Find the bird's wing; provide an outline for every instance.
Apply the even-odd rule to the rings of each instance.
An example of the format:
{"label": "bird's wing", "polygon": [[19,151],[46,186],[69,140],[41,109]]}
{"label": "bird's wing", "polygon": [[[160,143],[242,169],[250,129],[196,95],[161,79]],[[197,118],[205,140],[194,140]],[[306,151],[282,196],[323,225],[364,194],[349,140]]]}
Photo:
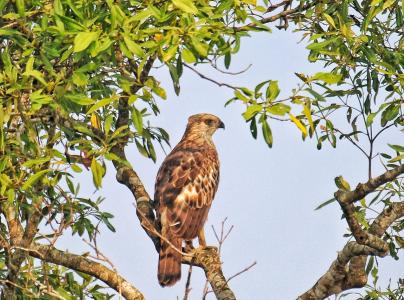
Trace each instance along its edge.
{"label": "bird's wing", "polygon": [[216,192],[219,179],[219,163],[217,157],[216,151],[203,151],[188,149],[178,149],[170,154],[163,163],[158,173],[155,189],[155,199],[159,205],[158,210],[160,215],[164,214],[165,218],[161,220],[162,226],[169,226],[173,234],[184,239],[190,239],[195,238],[205,222],[209,208]]}

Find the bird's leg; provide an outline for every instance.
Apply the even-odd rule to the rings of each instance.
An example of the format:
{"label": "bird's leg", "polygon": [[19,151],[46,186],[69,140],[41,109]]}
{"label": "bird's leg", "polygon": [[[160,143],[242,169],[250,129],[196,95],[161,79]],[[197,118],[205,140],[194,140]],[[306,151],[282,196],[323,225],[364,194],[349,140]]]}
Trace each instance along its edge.
{"label": "bird's leg", "polygon": [[198,236],[199,246],[205,248],[207,246],[204,232],[204,228],[202,227],[203,228],[199,231]]}
{"label": "bird's leg", "polygon": [[206,240],[205,237],[204,229],[202,228],[199,232],[198,234],[199,248],[206,249],[204,250],[211,249],[216,249],[217,251],[217,247],[213,246],[207,246]]}
{"label": "bird's leg", "polygon": [[193,249],[194,251],[193,243],[192,245],[192,240],[185,240],[185,253],[190,253]]}

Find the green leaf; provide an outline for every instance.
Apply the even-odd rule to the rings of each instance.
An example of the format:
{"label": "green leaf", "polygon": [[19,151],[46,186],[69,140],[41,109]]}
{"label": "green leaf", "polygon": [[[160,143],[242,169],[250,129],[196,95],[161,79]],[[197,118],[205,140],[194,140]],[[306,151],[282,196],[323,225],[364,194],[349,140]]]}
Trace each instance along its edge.
{"label": "green leaf", "polygon": [[63,5],[62,4],[60,0],[55,0],[53,4],[53,8],[55,13],[60,15],[64,15]]}
{"label": "green leaf", "polygon": [[254,139],[258,138],[257,137],[257,126],[256,119],[257,118],[253,117],[250,122],[250,132]]}
{"label": "green leaf", "polygon": [[332,198],[322,203],[314,209],[317,210],[318,210],[324,207],[325,206],[326,206],[336,201],[336,199],[334,198]]}
{"label": "green leaf", "polygon": [[389,159],[389,163],[392,163],[403,160],[404,158],[404,154],[402,154],[398,156],[390,160]]}
{"label": "green leaf", "polygon": [[278,81],[275,81],[271,80],[268,86],[266,93],[267,101],[271,102],[279,95],[280,91],[278,84]]}
{"label": "green leaf", "polygon": [[315,76],[310,77],[309,81],[319,80],[323,81],[329,84],[335,84],[341,81],[342,77],[344,77],[340,74],[338,74],[323,72],[319,72],[314,75]]}
{"label": "green leaf", "polygon": [[189,49],[185,48],[183,48],[182,51],[182,57],[186,63],[191,63],[189,64],[196,62],[196,58],[193,53]]}
{"label": "green leaf", "polygon": [[381,117],[381,126],[383,126],[384,127],[387,123],[388,122],[394,119],[398,116],[400,109],[400,105],[391,104],[384,110],[383,111]]}
{"label": "green leaf", "polygon": [[110,97],[112,98],[107,98],[97,101],[87,112],[87,114],[90,114],[100,108],[105,106],[118,99],[117,97]]}
{"label": "green leaf", "polygon": [[172,0],[172,3],[178,8],[187,13],[193,14],[197,14],[198,10],[191,0]]}
{"label": "green leaf", "polygon": [[77,173],[81,173],[82,172],[82,168],[76,164],[72,164],[71,167],[73,171]]}
{"label": "green leaf", "polygon": [[176,54],[178,47],[178,45],[170,45],[166,51],[163,51],[163,53],[162,58],[164,62],[170,61],[174,56]]}
{"label": "green leaf", "polygon": [[260,96],[260,91],[263,86],[269,82],[271,82],[271,80],[268,80],[264,81],[260,83],[256,86],[254,90],[254,94],[255,98],[259,98]]}
{"label": "green leaf", "polygon": [[346,191],[350,191],[351,189],[351,188],[348,182],[344,180],[345,179],[341,176],[339,176],[334,179],[334,180],[337,187],[342,190]]}
{"label": "green leaf", "polygon": [[25,72],[31,72],[33,69],[35,57],[34,56],[30,56],[26,64],[26,68]]}
{"label": "green leaf", "polygon": [[99,164],[95,158],[93,158],[91,164],[91,169],[93,177],[93,182],[96,188],[102,187],[101,186],[102,182],[102,178],[104,174],[104,169],[100,163]]}
{"label": "green leaf", "polygon": [[75,37],[74,41],[74,45],[73,52],[80,52],[88,48],[89,45],[94,41],[98,39],[99,33],[100,32],[79,32]]}
{"label": "green leaf", "polygon": [[368,276],[371,271],[373,267],[374,263],[374,256],[370,256],[368,263],[365,270],[365,271]]}
{"label": "green leaf", "polygon": [[315,42],[307,46],[306,48],[310,50],[318,50],[324,48],[330,44],[336,41],[339,37],[338,38],[334,38],[321,42]]}
{"label": "green leaf", "polygon": [[44,78],[42,73],[40,71],[36,70],[32,70],[28,71],[25,71],[23,75],[27,76],[31,76],[38,80],[40,82],[45,86],[47,86],[47,83]]}
{"label": "green leaf", "polygon": [[74,72],[72,78],[73,82],[75,85],[83,87],[87,85],[88,84],[88,80],[87,75],[81,72],[76,72],[78,71]]}
{"label": "green leaf", "polygon": [[269,107],[267,107],[266,111],[271,114],[281,116],[285,115],[285,114],[290,112],[291,109],[290,106],[287,105],[282,103],[279,103],[272,105]]}
{"label": "green leaf", "polygon": [[231,61],[231,53],[229,52],[228,51],[225,55],[224,60],[224,64],[226,69],[230,69],[229,68]]}
{"label": "green leaf", "polygon": [[25,1],[23,0],[17,0],[15,1],[18,13],[21,16],[19,17],[24,17],[25,15]]}
{"label": "green leaf", "polygon": [[13,202],[15,199],[15,190],[13,189],[8,189],[7,192],[7,199],[9,203],[13,203]]}
{"label": "green leaf", "polygon": [[51,170],[49,169],[45,169],[47,170],[42,170],[36,173],[29,177],[26,181],[22,186],[22,190],[26,190],[30,188],[31,187],[46,174]]}
{"label": "green leaf", "polygon": [[329,15],[325,13],[323,13],[324,18],[326,19],[327,23],[335,29],[336,29],[336,26],[334,21],[332,17]]}
{"label": "green leaf", "polygon": [[194,37],[191,37],[191,40],[192,44],[199,55],[203,57],[207,57],[208,55],[209,46],[207,44],[200,42],[198,38]]}
{"label": "green leaf", "polygon": [[156,153],[153,145],[150,139],[147,139],[147,143],[146,143],[149,155],[149,157],[154,161],[152,162],[156,162]]}
{"label": "green leaf", "polygon": [[143,56],[144,58],[144,52],[141,46],[140,46],[131,39],[126,35],[124,35],[124,41],[126,45],[130,52],[131,52],[138,57],[142,58]]}
{"label": "green leaf", "polygon": [[144,156],[148,158],[149,158],[149,155],[146,149],[143,145],[138,142],[138,140],[135,140],[135,142],[139,152],[140,153]]}
{"label": "green leaf", "polygon": [[246,121],[248,121],[252,118],[259,112],[262,110],[262,106],[257,104],[249,105],[247,109],[242,115]]}
{"label": "green leaf", "polygon": [[140,134],[144,133],[143,132],[143,120],[142,115],[138,109],[134,108],[132,110],[132,120],[137,132]]}
{"label": "green leaf", "polygon": [[395,239],[397,243],[400,248],[404,248],[404,240],[403,238],[399,236],[395,236]]}
{"label": "green leaf", "polygon": [[115,154],[113,153],[107,153],[103,156],[107,159],[111,161],[116,161],[120,162],[123,160]]}
{"label": "green leaf", "polygon": [[238,89],[234,91],[234,95],[237,96],[235,97],[245,103],[249,103],[250,102],[250,98],[246,97],[241,91],[240,93],[240,89],[239,91]]}
{"label": "green leaf", "polygon": [[241,2],[248,4],[250,4],[256,6],[257,2],[257,0],[241,0]]}
{"label": "green leaf", "polygon": [[398,152],[404,152],[404,147],[400,145],[388,144],[390,148],[391,148]]}
{"label": "green leaf", "polygon": [[371,113],[367,116],[366,123],[367,127],[369,127],[373,122],[373,121],[377,114],[377,112],[373,113]]}
{"label": "green leaf", "polygon": [[29,168],[36,165],[42,165],[44,163],[49,161],[50,159],[50,157],[43,157],[45,158],[34,159],[26,161],[23,165],[25,167]]}
{"label": "green leaf", "polygon": [[324,97],[323,96],[312,89],[311,88],[307,88],[306,91],[307,91],[314,96],[317,101],[326,101]]}
{"label": "green leaf", "polygon": [[85,96],[86,95],[74,94],[69,94],[64,96],[71,101],[77,104],[84,106],[93,104],[96,101],[92,99]]}
{"label": "green leaf", "polygon": [[264,139],[268,146],[271,148],[273,144],[273,138],[271,130],[269,125],[266,119],[264,119],[262,123],[262,131]]}

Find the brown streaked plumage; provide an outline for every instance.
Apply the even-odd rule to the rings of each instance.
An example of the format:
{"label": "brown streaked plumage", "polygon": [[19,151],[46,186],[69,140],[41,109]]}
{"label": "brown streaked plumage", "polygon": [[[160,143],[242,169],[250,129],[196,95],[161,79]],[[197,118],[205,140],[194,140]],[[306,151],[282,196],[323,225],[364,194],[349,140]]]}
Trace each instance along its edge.
{"label": "brown streaked plumage", "polygon": [[[158,279],[161,286],[170,286],[176,283],[181,277],[181,262],[182,240],[189,241],[201,234],[200,245],[203,241],[203,226],[207,218],[208,212],[217,189],[219,180],[219,161],[217,152],[211,137],[218,128],[224,128],[223,122],[216,116],[209,114],[198,114],[189,117],[186,130],[181,140],[163,162],[158,172],[155,187],[155,194],[154,198],[157,204],[157,212],[161,227],[162,237],[158,268]],[[168,240],[176,249],[167,242]]]}

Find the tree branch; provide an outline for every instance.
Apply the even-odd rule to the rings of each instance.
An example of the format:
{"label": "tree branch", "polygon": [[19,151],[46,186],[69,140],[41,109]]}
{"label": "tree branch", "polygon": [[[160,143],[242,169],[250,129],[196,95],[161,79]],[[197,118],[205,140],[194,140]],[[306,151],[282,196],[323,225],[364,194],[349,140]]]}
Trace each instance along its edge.
{"label": "tree branch", "polygon": [[375,190],[380,186],[395,179],[398,176],[404,172],[404,165],[401,165],[393,169],[387,171],[378,177],[369,179],[365,184],[359,183],[354,191],[350,191],[338,190],[334,195],[342,209],[350,229],[356,240],[359,244],[366,245],[381,252],[388,252],[388,244],[379,237],[363,229],[356,216],[355,211],[354,202],[356,202]]}
{"label": "tree branch", "polygon": [[221,82],[219,82],[203,74],[196,69],[185,63],[183,65],[191,70],[195,73],[200,77],[203,79],[207,80],[215,84],[220,87],[225,86],[231,89],[235,90],[239,89],[238,88],[229,84]]}
{"label": "tree branch", "polygon": [[365,183],[359,183],[356,188],[352,191],[347,191],[339,190],[335,193],[335,197],[340,203],[345,204],[353,203],[360,200],[370,193],[376,190],[380,186],[395,179],[395,178],[404,173],[404,165],[401,165],[393,169],[387,171],[381,175],[377,177],[370,179]]}
{"label": "tree branch", "polygon": [[[361,245],[355,242],[348,242],[343,249],[338,255],[336,260],[331,265],[327,272],[322,276],[310,290],[298,297],[298,300],[319,300],[334,294],[337,294],[345,290],[362,287],[367,283],[367,275],[365,271],[366,259],[368,255],[375,255],[383,257],[387,254],[379,251],[366,245]],[[383,210],[369,228],[369,233],[380,238],[391,225],[394,221],[399,219],[404,216],[404,202],[395,202]],[[347,268],[347,263],[350,266]]]}
{"label": "tree branch", "polygon": [[55,264],[64,266],[71,269],[91,275],[107,284],[110,287],[121,292],[122,296],[129,300],[144,300],[142,293],[121,276],[112,270],[111,270],[102,264],[91,260],[85,257],[59,250],[51,246],[32,244],[30,248],[28,249],[30,256],[35,257],[44,261]]}
{"label": "tree branch", "polygon": [[210,284],[218,300],[236,300],[235,296],[228,284],[228,280],[224,276],[221,267],[220,255],[215,247],[208,247],[206,248],[199,248],[195,249],[192,253],[192,257],[184,256],[182,261],[183,263],[201,267],[204,270],[206,277]]}
{"label": "tree branch", "polygon": [[378,251],[372,248],[365,245],[361,245],[355,242],[348,242],[345,246],[341,252],[339,252],[337,258],[332,264],[328,270],[316,283],[309,291],[298,297],[298,300],[308,300],[323,299],[331,295],[339,293],[343,291],[343,283],[347,276],[346,266],[353,257],[361,255],[381,255]]}

